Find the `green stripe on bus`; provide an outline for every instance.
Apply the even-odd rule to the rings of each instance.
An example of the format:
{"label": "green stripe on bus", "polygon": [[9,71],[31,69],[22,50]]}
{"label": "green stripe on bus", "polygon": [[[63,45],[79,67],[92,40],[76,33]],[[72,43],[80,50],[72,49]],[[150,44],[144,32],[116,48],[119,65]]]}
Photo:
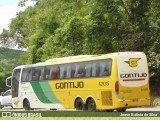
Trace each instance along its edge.
{"label": "green stripe on bus", "polygon": [[[43,89],[41,87],[40,82],[31,82],[32,87],[36,95],[41,102],[46,103],[53,103],[45,96],[45,92],[44,94],[45,90],[44,92]],[[46,86],[49,87],[51,86]]]}
{"label": "green stripe on bus", "polygon": [[51,88],[49,83],[47,82],[49,81],[42,81],[44,82],[40,82],[40,85],[42,89],[43,90],[45,95],[49,100],[50,101],[53,103],[60,103],[60,102],[55,95]]}

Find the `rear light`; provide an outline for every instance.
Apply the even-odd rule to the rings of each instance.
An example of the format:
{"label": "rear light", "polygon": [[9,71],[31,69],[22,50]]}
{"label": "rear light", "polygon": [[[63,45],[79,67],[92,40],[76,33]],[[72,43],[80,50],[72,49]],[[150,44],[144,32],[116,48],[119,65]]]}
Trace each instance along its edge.
{"label": "rear light", "polygon": [[119,84],[118,80],[115,84],[115,89],[116,93],[119,93]]}
{"label": "rear light", "polygon": [[119,84],[118,80],[115,84],[115,89],[116,97],[119,98]]}

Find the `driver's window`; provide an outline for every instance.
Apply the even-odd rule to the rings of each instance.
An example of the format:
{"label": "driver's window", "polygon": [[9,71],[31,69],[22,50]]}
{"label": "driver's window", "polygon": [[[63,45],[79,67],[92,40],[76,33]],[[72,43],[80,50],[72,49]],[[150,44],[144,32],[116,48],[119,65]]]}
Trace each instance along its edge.
{"label": "driver's window", "polygon": [[14,79],[16,79],[14,80],[18,82],[20,77],[20,69],[16,69],[15,71],[14,69],[13,78]]}

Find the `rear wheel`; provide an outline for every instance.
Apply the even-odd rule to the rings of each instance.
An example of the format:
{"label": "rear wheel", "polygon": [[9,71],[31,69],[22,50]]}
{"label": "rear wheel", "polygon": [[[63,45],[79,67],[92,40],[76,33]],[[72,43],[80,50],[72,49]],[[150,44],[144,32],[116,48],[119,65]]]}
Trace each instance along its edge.
{"label": "rear wheel", "polygon": [[102,112],[113,112],[115,110],[102,110]]}
{"label": "rear wheel", "polygon": [[29,99],[25,99],[23,103],[23,106],[25,110],[30,110],[31,108],[30,109],[30,104],[28,100]]}
{"label": "rear wheel", "polygon": [[87,104],[87,110],[90,111],[95,111],[96,109],[96,104],[94,100],[94,99],[91,98],[91,100],[90,98]]}
{"label": "rear wheel", "polygon": [[127,110],[125,109],[117,109],[117,112],[125,112]]}
{"label": "rear wheel", "polygon": [[76,110],[85,110],[85,106],[82,100],[83,99],[77,99],[75,103],[75,106]]}

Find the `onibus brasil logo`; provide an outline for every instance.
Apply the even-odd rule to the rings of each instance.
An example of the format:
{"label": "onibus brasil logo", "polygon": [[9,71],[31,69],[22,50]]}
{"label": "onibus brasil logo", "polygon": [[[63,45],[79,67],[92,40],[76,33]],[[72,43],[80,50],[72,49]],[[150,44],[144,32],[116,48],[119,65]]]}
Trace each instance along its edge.
{"label": "onibus brasil logo", "polygon": [[124,61],[128,64],[129,64],[130,67],[137,67],[138,65],[138,61],[142,58],[130,58],[129,61]]}

